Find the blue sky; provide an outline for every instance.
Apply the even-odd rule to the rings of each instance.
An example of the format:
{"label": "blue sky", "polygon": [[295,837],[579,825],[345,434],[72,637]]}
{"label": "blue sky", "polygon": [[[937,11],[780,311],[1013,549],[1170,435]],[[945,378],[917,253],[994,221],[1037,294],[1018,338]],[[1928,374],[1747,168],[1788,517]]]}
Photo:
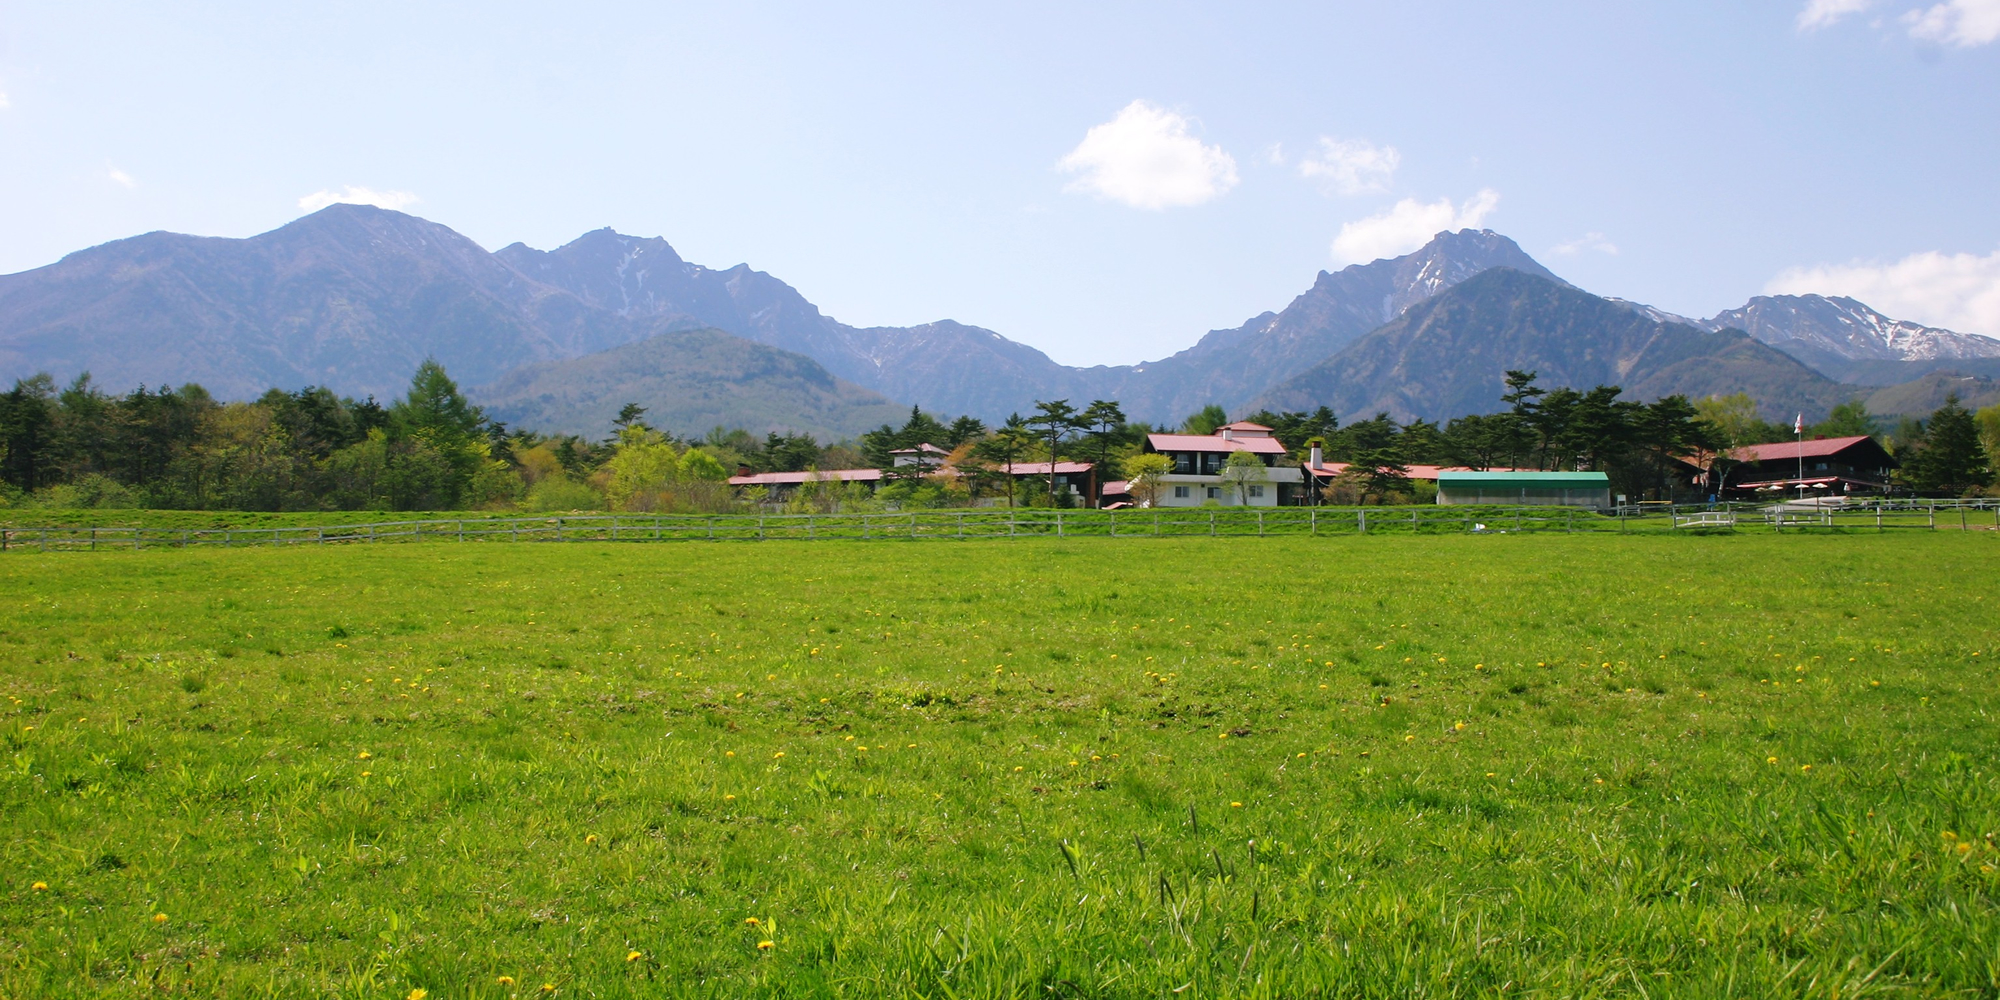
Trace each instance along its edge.
{"label": "blue sky", "polygon": [[688,259],[722,268],[743,261],[791,282],[832,316],[861,326],[955,319],[992,328],[1076,364],[1156,358],[1290,300],[1323,268],[1410,248],[1429,228],[1473,224],[1497,229],[1583,288],[1705,316],[1770,289],[1852,292],[1890,314],[2000,336],[2000,0],[1819,0],[1643,3],[939,4],[387,3],[0,3],[0,273],[42,266],[77,248],[154,229],[242,237],[273,228],[334,196],[377,200],[453,227],[492,250],[516,240],[547,249],[599,226],[668,239]]}

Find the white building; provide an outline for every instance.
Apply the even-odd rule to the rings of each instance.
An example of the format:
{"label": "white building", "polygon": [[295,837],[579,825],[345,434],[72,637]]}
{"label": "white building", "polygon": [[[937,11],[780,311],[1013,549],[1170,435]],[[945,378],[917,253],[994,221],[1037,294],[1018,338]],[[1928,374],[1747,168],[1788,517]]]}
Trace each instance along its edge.
{"label": "white building", "polygon": [[[1241,421],[1221,426],[1214,435],[1149,434],[1146,451],[1166,455],[1174,465],[1163,478],[1156,504],[1163,507],[1193,507],[1212,501],[1228,507],[1246,503],[1250,506],[1274,506],[1293,503],[1304,477],[1299,468],[1287,462],[1288,450],[1272,435],[1270,427]],[[1222,475],[1229,455],[1241,451],[1257,457],[1263,464],[1261,480],[1252,480],[1242,489]]]}

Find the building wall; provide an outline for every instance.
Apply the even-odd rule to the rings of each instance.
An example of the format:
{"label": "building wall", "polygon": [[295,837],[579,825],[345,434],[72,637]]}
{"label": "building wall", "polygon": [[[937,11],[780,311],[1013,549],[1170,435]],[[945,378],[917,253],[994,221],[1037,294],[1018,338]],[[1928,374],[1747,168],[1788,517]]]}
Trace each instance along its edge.
{"label": "building wall", "polygon": [[[1169,474],[1163,477],[1158,502],[1159,507],[1198,507],[1211,500],[1223,506],[1240,506],[1236,488],[1216,475]],[[1276,507],[1285,494],[1303,478],[1299,470],[1291,468],[1266,468],[1266,482],[1251,485],[1248,507]],[[1184,489],[1188,495],[1177,496]],[[1210,490],[1216,491],[1211,498]]]}
{"label": "building wall", "polygon": [[1444,505],[1487,504],[1573,506],[1601,508],[1612,506],[1609,487],[1533,488],[1503,488],[1494,483],[1482,487],[1441,486],[1436,503]]}

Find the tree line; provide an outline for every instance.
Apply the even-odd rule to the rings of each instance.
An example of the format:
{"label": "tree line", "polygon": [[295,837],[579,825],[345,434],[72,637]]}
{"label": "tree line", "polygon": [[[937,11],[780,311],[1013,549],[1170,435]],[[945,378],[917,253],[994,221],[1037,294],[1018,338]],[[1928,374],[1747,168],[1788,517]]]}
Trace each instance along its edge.
{"label": "tree line", "polygon": [[[458,509],[720,511],[777,499],[755,490],[744,496],[725,484],[731,473],[876,468],[886,473],[880,490],[818,482],[787,498],[797,507],[938,507],[988,502],[1061,506],[1091,501],[1060,486],[1055,470],[1031,480],[1016,473],[1023,463],[1092,462],[1101,479],[1126,478],[1142,492],[1165,471],[1165,458],[1144,452],[1145,435],[1166,431],[1207,435],[1231,419],[1220,406],[1207,406],[1173,426],[1128,420],[1116,400],[1045,400],[990,427],[970,415],[951,418],[914,408],[902,426],[884,425],[851,441],[822,442],[807,434],[719,428],[685,439],[647,425],[644,406],[626,405],[604,440],[508,428],[468,401],[441,365],[429,360],[416,370],[407,393],[388,404],[340,396],[323,387],[271,391],[250,402],[220,402],[196,384],[108,394],[85,375],[60,388],[47,374],[19,380],[0,399],[0,507],[133,507],[286,511],[328,509],[449,510]],[[1400,423],[1386,414],[1342,424],[1326,406],[1309,412],[1252,412],[1239,418],[1268,426],[1302,464],[1316,444],[1326,461],[1347,466],[1318,499],[1330,503],[1422,502],[1432,498],[1425,484],[1408,476],[1409,465],[1601,471],[1628,497],[1662,497],[1671,493],[1680,464],[1691,459],[1721,474],[1735,446],[1793,439],[1791,426],[1764,421],[1747,394],[1691,400],[1675,395],[1648,403],[1624,399],[1618,386],[1544,387],[1533,371],[1508,371],[1494,413]],[[1901,486],[1933,495],[1966,495],[1991,489],[2000,442],[2000,404],[1971,414],[1954,398],[1926,419],[1901,421],[1883,440],[1902,463]],[[1856,402],[1842,405],[1805,433],[1829,436],[1876,433],[1878,420]],[[926,464],[896,466],[894,452],[924,445],[940,448],[959,476],[929,477]]]}

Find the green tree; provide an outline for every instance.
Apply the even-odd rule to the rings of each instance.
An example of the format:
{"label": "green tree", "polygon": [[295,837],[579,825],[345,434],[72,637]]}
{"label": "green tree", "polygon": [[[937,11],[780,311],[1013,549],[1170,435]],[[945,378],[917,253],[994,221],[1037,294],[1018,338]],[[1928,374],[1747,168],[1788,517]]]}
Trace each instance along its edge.
{"label": "green tree", "polygon": [[1034,430],[1038,440],[1046,446],[1049,461],[1048,486],[1047,494],[1051,507],[1057,504],[1057,476],[1054,465],[1061,459],[1063,443],[1072,435],[1085,428],[1080,414],[1066,399],[1050,401],[1035,401],[1036,413],[1028,419],[1027,425]]}
{"label": "green tree", "polygon": [[1141,507],[1156,507],[1165,477],[1172,471],[1172,462],[1166,455],[1157,453],[1142,453],[1126,458],[1121,470],[1128,482],[1128,490]]}
{"label": "green tree", "polygon": [[[1538,372],[1534,370],[1507,370],[1503,377],[1506,390],[1501,396],[1501,401],[1509,407],[1505,419],[1495,427],[1508,454],[1509,464],[1518,467],[1537,430],[1543,427],[1540,399],[1548,392],[1537,386]],[[1541,440],[1548,441],[1548,435],[1544,433]]]}
{"label": "green tree", "polygon": [[1218,428],[1229,422],[1228,413],[1218,404],[1209,404],[1186,418],[1181,427],[1181,433],[1204,436],[1213,435]]}
{"label": "green tree", "polygon": [[457,509],[470,494],[473,482],[491,461],[483,411],[468,402],[440,363],[428,358],[415,371],[408,394],[388,407],[389,447],[386,475],[389,493],[397,509]]}
{"label": "green tree", "polygon": [[[1114,453],[1125,443],[1126,417],[1118,403],[1101,399],[1092,401],[1078,416],[1078,423],[1087,431],[1096,472],[1095,480],[1101,485],[1102,481],[1112,473]],[[1087,504],[1094,507],[1099,503],[1099,497],[1088,497]]]}
{"label": "green tree", "polygon": [[1004,485],[1009,507],[1014,506],[1015,482],[1012,469],[1033,441],[1033,436],[1025,420],[1018,414],[1012,414],[1002,425],[975,445],[972,452],[973,457],[993,472]]}
{"label": "green tree", "polygon": [[1954,496],[1963,495],[1988,485],[1992,480],[1992,470],[1980,441],[1977,423],[1953,392],[1930,417],[1920,444],[1903,465],[1904,477],[1911,487],[1921,492]]}
{"label": "green tree", "polygon": [[1863,400],[1855,399],[1837,405],[1832,408],[1827,419],[1813,425],[1810,429],[1814,435],[1828,437],[1840,437],[1870,435],[1875,432],[1873,416],[1869,413]]}
{"label": "green tree", "polygon": [[1256,455],[1244,450],[1235,450],[1228,455],[1218,476],[1237,496],[1238,504],[1247,506],[1250,501],[1250,490],[1253,485],[1261,485],[1269,480],[1268,472],[1263,460]]}
{"label": "green tree", "polygon": [[1981,442],[1987,454],[1989,468],[2000,469],[2000,402],[1983,408],[1976,413],[1975,418]]}
{"label": "green tree", "polygon": [[684,482],[723,482],[729,478],[729,470],[711,454],[700,448],[690,448],[681,454],[676,464],[677,477]]}
{"label": "green tree", "polygon": [[618,434],[629,428],[637,426],[643,429],[650,429],[643,421],[643,414],[649,409],[634,402],[628,402],[622,406],[614,421],[614,438]]}

